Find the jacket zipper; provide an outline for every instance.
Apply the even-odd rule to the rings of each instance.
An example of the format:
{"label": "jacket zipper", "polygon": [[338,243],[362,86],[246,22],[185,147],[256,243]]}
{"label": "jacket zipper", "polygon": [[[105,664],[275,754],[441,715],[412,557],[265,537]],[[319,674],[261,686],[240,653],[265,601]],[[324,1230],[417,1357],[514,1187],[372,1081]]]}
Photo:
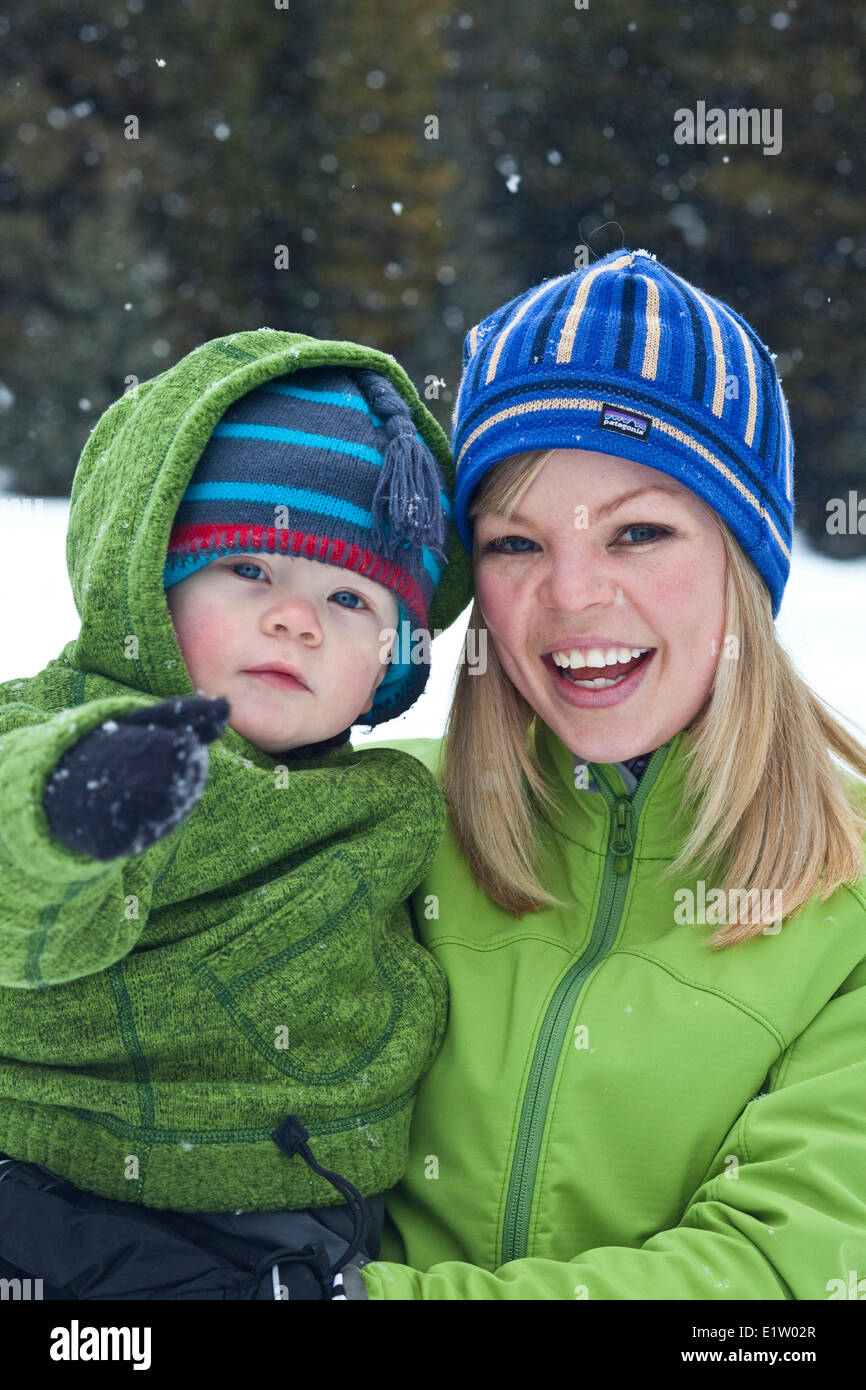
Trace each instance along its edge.
{"label": "jacket zipper", "polygon": [[634,801],[611,786],[596,764],[589,764],[610,812],[610,832],[598,910],[589,942],[582,956],[572,965],[558,985],[543,1020],[526,1087],[505,1206],[501,1263],[525,1257],[537,1168],[555,1073],[560,1060],[566,1031],[579,992],[587,976],[609,950],[617,934],[630,874],[637,822],[644,802],[657,778],[668,752],[668,744],[655,751],[635,790]]}

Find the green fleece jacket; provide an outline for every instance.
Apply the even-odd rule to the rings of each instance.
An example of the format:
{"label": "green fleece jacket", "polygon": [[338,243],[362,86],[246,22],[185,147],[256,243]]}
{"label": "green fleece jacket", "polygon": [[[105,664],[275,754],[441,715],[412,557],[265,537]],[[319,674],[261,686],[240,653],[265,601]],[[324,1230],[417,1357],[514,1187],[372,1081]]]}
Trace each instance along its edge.
{"label": "green fleece jacket", "polygon": [[[448,821],[439,854],[411,900],[422,938],[449,976],[450,1014],[445,1043],[420,1086],[405,1177],[385,1197],[387,1218],[379,1260],[362,1267],[370,1300],[684,1300],[862,1300],[866,1294],[866,875],[777,923],[772,896],[759,904],[763,929],[745,944],[712,952],[706,947],[732,902],[709,898],[714,880],[701,873],[666,882],[660,875],[682,846],[686,738],[682,732],[655,751],[635,790],[629,790],[621,765],[591,764],[589,790],[575,779],[580,762],[540,718],[536,747],[556,804],[538,828],[543,882],[565,904],[516,917],[479,889]],[[440,775],[445,739],[395,742]]]}
{"label": "green fleece jacket", "polygon": [[[63,846],[51,834],[41,802],[45,784],[64,751],[107,719],[176,696],[196,694],[174,633],[163,590],[163,567],[173,515],[213,426],[232,401],[265,380],[317,363],[317,345],[291,334],[260,330],[210,342],[108,409],[89,438],[75,477],[66,551],[81,624],[81,634],[37,676],[0,684],[0,1151],[42,1164],[86,1190],[123,1201],[184,1211],[299,1209],[342,1201],[334,1186],[272,1141],[272,1130],[291,1112],[307,1126],[315,1159],[371,1195],[392,1186],[405,1169],[413,1096],[443,1041],[448,991],[442,970],[416,939],[405,900],[431,865],[444,828],[444,803],[433,776],[418,760],[400,751],[344,747],[286,762],[257,749],[229,727],[210,747],[206,792],[187,820],[143,853],[103,863]],[[384,371],[410,399],[411,386],[391,358],[357,348],[358,364]],[[413,396],[415,421],[441,459],[448,450],[443,434]]]}

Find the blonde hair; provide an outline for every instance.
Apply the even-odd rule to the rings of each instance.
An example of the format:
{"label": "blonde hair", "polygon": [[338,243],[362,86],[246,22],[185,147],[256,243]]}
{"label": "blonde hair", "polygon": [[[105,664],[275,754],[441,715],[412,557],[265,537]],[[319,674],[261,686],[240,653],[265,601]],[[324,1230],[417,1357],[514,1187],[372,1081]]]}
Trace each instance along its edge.
{"label": "blonde hair", "polygon": [[[781,890],[785,921],[811,899],[820,885],[823,901],[841,884],[857,882],[864,873],[863,848],[866,820],[856,804],[864,785],[846,777],[847,791],[830,751],[866,779],[866,748],[849,733],[799,675],[776,635],[769,592],[758,571],[721,518],[703,502],[721,532],[727,556],[725,635],[736,639],[737,660],[719,659],[708,701],[686,730],[680,852],[662,875],[667,880],[698,864],[721,875],[720,888],[740,893],[734,915],[707,943],[712,950],[745,942],[765,929],[746,913],[754,890]],[[456,835],[477,882],[492,899],[518,916],[548,906],[568,906],[542,887],[537,862],[539,825],[558,804],[535,752],[535,712],[503,670],[490,640],[483,672],[461,663],[446,729],[443,783]],[[480,483],[469,511],[470,520],[484,509],[510,516],[553,450],[516,454],[493,468]],[[468,624],[475,632],[487,629],[476,598]]]}

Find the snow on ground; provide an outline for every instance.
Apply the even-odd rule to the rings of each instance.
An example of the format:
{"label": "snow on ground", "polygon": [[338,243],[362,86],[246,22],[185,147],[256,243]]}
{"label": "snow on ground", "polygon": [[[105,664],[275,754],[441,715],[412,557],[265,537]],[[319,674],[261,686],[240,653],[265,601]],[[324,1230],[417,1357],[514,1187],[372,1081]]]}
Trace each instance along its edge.
{"label": "snow on ground", "polygon": [[[34,675],[77,634],[80,626],[66,569],[65,542],[69,504],[68,499],[21,499],[0,494],[0,682]],[[856,735],[866,738],[866,638],[863,631],[866,612],[866,559],[839,563],[817,555],[797,533],[794,544],[792,569],[777,621],[778,634],[801,674]],[[353,744],[386,739],[439,736],[443,731],[469,613],[468,607],[450,629],[432,643],[432,670],[425,693],[406,714],[365,734],[356,729]]]}

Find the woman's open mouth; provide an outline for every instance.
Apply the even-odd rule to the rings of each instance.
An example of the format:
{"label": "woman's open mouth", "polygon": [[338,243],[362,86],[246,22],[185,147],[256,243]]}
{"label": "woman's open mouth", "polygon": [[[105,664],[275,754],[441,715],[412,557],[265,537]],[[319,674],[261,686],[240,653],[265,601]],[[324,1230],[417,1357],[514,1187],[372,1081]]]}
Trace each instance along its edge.
{"label": "woman's open mouth", "polygon": [[557,692],[567,703],[580,708],[608,707],[630,697],[641,685],[655,653],[655,648],[641,650],[637,656],[630,654],[627,660],[592,665],[586,664],[576,668],[564,664],[566,657],[556,652],[557,661],[550,652],[541,658],[550,672]]}

